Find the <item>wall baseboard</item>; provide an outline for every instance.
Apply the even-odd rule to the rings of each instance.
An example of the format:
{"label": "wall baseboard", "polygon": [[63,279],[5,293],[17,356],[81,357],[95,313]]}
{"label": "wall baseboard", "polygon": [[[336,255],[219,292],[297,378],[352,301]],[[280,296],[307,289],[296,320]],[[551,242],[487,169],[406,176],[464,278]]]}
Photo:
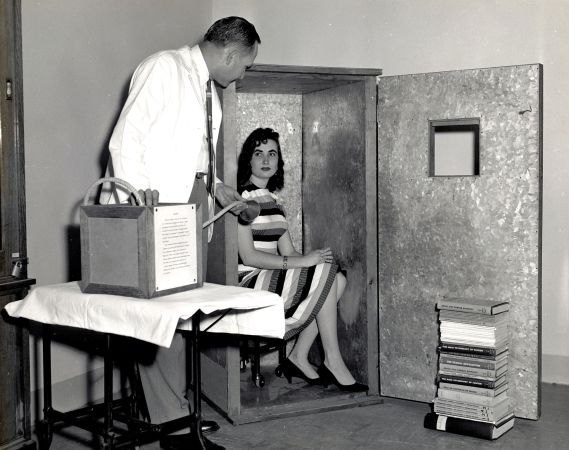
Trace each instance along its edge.
{"label": "wall baseboard", "polygon": [[569,385],[569,356],[551,355],[542,354],[542,382],[547,383],[551,383]]}

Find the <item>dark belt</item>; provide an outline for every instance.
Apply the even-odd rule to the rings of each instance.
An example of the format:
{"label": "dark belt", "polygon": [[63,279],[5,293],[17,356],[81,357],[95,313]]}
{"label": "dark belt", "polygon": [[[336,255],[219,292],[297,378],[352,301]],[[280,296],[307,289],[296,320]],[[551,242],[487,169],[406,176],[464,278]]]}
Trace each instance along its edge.
{"label": "dark belt", "polygon": [[201,179],[208,174],[201,172],[196,172],[195,178],[197,179]]}

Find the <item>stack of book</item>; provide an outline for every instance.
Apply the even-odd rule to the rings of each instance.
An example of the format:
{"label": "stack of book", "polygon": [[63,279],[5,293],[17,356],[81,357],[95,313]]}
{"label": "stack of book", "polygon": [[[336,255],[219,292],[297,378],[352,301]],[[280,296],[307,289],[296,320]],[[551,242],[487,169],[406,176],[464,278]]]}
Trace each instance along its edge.
{"label": "stack of book", "polygon": [[425,418],[424,427],[428,428],[489,439],[496,439],[514,426],[513,403],[508,391],[508,331],[509,303],[484,299],[445,298],[436,303],[439,310],[440,330],[438,385],[433,412],[428,413]]}

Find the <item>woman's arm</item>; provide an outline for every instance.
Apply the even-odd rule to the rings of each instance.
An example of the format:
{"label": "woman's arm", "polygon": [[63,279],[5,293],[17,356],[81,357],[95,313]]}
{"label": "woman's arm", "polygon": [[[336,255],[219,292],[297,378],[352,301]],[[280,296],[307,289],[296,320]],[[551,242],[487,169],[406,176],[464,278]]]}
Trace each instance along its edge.
{"label": "woman's arm", "polygon": [[289,251],[292,253],[283,253],[283,256],[272,254],[255,249],[250,226],[238,224],[238,244],[239,254],[244,264],[248,266],[264,269],[279,269],[283,268],[285,255],[287,258],[286,268],[292,268],[309,267],[322,262],[331,262],[331,249],[315,250],[304,256],[294,250],[288,231],[283,234],[278,243],[278,247],[281,252]]}
{"label": "woman's arm", "polygon": [[301,253],[297,252],[293,244],[289,231],[287,230],[281,237],[278,242],[278,246],[279,254],[285,256],[303,256]]}

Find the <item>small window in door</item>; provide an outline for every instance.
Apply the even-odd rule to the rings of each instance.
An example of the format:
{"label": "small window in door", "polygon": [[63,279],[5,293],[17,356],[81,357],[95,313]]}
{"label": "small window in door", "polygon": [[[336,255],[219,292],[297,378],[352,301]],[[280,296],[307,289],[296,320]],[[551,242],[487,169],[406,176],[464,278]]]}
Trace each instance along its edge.
{"label": "small window in door", "polygon": [[429,175],[433,177],[444,176],[476,176],[480,175],[479,146],[480,120],[476,118],[460,119],[430,120],[429,124],[430,152],[429,158],[430,162]]}

